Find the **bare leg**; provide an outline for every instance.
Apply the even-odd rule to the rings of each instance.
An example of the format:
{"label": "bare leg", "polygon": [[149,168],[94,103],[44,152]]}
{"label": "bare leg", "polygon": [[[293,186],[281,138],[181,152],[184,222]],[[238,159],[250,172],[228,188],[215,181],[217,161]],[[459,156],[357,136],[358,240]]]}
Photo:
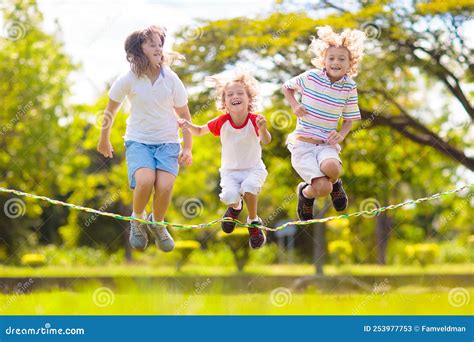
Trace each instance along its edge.
{"label": "bare leg", "polygon": [[253,219],[257,218],[257,195],[252,194],[248,192],[247,191],[244,195],[244,199],[248,209],[249,218],[252,219]]}
{"label": "bare leg", "polygon": [[153,201],[153,211],[154,221],[163,221],[171,200],[172,191],[176,177],[176,176],[170,173],[161,170],[157,170],[156,173],[155,187],[155,191]]}
{"label": "bare leg", "polygon": [[310,186],[306,186],[304,190],[303,191],[304,196],[308,198],[325,197],[329,195],[331,193],[332,189],[332,184],[329,179],[328,177],[318,177],[320,178],[316,178],[312,179],[312,182]]}
{"label": "bare leg", "polygon": [[143,213],[149,200],[155,181],[155,171],[151,169],[147,168],[141,168],[135,171],[135,176],[136,186],[133,192],[133,212],[138,215]]}
{"label": "bare leg", "polygon": [[342,168],[342,166],[338,159],[327,159],[322,162],[321,167],[321,171],[328,177],[332,184],[336,182],[339,178],[341,174]]}

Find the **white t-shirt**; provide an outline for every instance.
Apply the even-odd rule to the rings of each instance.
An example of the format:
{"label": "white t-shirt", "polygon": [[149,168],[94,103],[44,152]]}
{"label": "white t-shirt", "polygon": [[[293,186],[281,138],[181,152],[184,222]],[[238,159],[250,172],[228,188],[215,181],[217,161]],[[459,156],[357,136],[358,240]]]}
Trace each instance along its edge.
{"label": "white t-shirt", "polygon": [[211,133],[216,136],[220,136],[222,147],[221,168],[227,170],[237,170],[248,169],[257,167],[266,168],[261,158],[262,156],[258,127],[256,123],[257,115],[249,113],[244,123],[240,126],[235,125],[230,114],[222,115],[208,122],[207,125]]}
{"label": "white t-shirt", "polygon": [[132,71],[130,71],[120,76],[113,84],[110,90],[109,95],[110,99],[121,103],[127,96],[131,104],[131,113],[126,122],[126,131],[124,139],[148,144],[171,143],[179,143],[179,133],[177,121],[177,117],[174,111],[174,107],[181,107],[187,104],[187,94],[183,84],[175,72],[172,71],[169,67],[163,66],[159,76],[153,85],[150,79],[146,76],[138,78]]}

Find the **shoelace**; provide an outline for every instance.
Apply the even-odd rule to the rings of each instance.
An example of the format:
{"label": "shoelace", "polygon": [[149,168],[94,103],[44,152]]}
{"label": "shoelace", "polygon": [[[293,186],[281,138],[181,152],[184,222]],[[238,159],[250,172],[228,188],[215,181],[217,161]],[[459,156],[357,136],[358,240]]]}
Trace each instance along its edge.
{"label": "shoelace", "polygon": [[303,204],[303,205],[302,209],[304,214],[312,214],[313,212],[313,210],[312,206],[310,206]]}
{"label": "shoelace", "polygon": [[156,230],[159,238],[161,242],[162,241],[167,240],[169,238],[168,233],[166,229],[167,228],[162,227],[158,227]]}
{"label": "shoelace", "polygon": [[259,239],[260,237],[260,230],[257,228],[249,228],[250,233],[251,235],[251,239],[255,239],[255,238]]}
{"label": "shoelace", "polygon": [[132,222],[131,227],[131,231],[132,235],[137,236],[144,236],[143,232],[139,227],[140,223],[138,222]]}
{"label": "shoelace", "polygon": [[340,190],[341,191],[336,191],[331,193],[331,196],[334,198],[339,199],[344,197],[344,192]]}

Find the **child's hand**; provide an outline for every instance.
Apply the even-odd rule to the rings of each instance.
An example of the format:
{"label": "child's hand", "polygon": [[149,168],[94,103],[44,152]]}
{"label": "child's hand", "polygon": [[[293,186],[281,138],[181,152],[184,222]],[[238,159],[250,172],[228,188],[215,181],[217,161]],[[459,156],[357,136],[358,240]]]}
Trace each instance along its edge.
{"label": "child's hand", "polygon": [[259,130],[263,130],[266,129],[266,122],[267,122],[265,117],[264,116],[258,115],[256,119],[256,123]]}
{"label": "child's hand", "polygon": [[340,133],[336,131],[332,131],[329,135],[327,141],[330,145],[335,145],[344,140],[344,138]]}
{"label": "child's hand", "polygon": [[184,119],[178,119],[178,125],[181,129],[185,130],[189,129],[189,128],[191,124],[188,120]]}
{"label": "child's hand", "polygon": [[114,151],[112,146],[109,140],[103,141],[104,140],[99,140],[99,145],[98,143],[97,151],[107,158],[113,158],[113,153]]}
{"label": "child's hand", "polygon": [[192,163],[192,154],[191,149],[189,149],[185,148],[180,154],[178,160],[180,165],[185,166],[190,166]]}
{"label": "child's hand", "polygon": [[297,117],[302,117],[307,114],[308,114],[306,110],[303,105],[299,104],[296,108],[292,108],[293,110],[293,111]]}

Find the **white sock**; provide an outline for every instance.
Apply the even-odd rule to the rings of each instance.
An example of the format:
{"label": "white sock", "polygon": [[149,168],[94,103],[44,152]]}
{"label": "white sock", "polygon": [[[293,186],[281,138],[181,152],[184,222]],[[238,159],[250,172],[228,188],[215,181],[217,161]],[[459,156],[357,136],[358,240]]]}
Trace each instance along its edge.
{"label": "white sock", "polygon": [[136,214],[135,212],[132,212],[132,217],[139,218],[139,219],[143,219],[145,220],[147,216],[146,215],[146,211],[144,211],[144,212],[140,214]]}
{"label": "white sock", "polygon": [[259,219],[259,218],[257,215],[255,218],[251,219],[249,218],[251,217],[247,217],[247,223],[250,224],[251,222],[258,221]]}
{"label": "white sock", "polygon": [[237,208],[232,208],[236,210],[241,210],[242,208],[242,200],[239,201],[239,206],[238,204]]}
{"label": "white sock", "polygon": [[[162,222],[165,220],[157,221],[155,220],[154,215],[152,212],[151,216],[151,220],[154,222]],[[157,226],[160,227],[162,226]]]}

